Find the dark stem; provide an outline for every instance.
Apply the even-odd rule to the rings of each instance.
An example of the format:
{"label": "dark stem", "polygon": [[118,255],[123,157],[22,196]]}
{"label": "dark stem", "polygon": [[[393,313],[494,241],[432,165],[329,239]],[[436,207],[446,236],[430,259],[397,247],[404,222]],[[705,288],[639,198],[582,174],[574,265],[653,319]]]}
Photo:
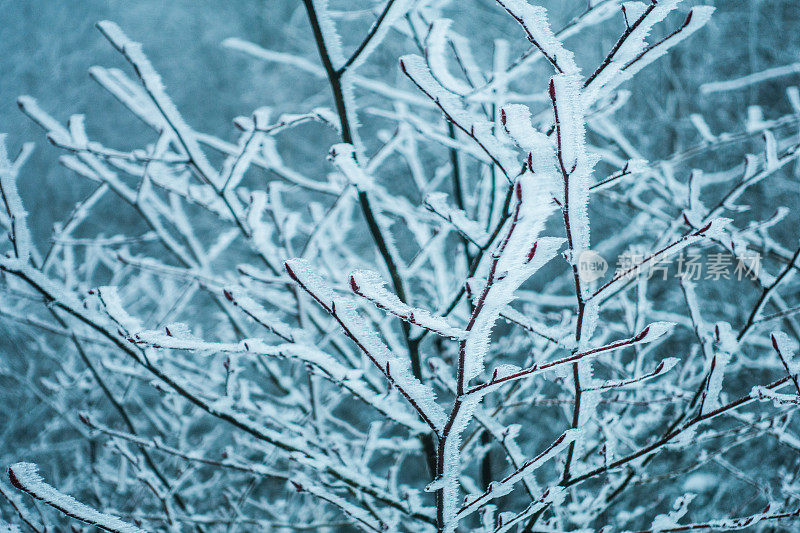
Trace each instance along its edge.
{"label": "dark stem", "polygon": [[[569,181],[572,170],[567,170],[563,158],[562,144],[563,140],[555,88],[552,80],[550,86],[550,95],[552,102],[557,145],[557,157],[563,180],[563,186],[564,202],[562,208],[565,230],[569,249],[574,281],[577,304],[577,312],[575,336],[576,343],[580,343],[585,309],[585,302],[579,275],[575,248],[570,219]],[[582,392],[579,376],[579,362],[577,361],[572,364],[574,391],[575,399],[571,427],[577,430],[580,420],[580,407]],[[566,481],[570,479],[570,470],[574,454],[575,442],[571,441],[568,448],[562,480]]]}
{"label": "dark stem", "polygon": [[644,20],[657,5],[656,0],[651,0],[651,3],[644,12],[634,23],[627,27],[625,31],[620,37],[612,49],[600,65],[584,83],[584,87],[588,87],[592,82],[611,62],[616,54],[630,35]]}
{"label": "dark stem", "polygon": [[386,16],[395,2],[395,0],[389,0],[375,22],[370,29],[367,35],[355,51],[345,63],[337,72],[340,75],[344,73],[358,58],[364,51],[375,36],[383,23]]}
{"label": "dark stem", "polygon": [[737,341],[741,341],[749,331],[754,324],[756,318],[763,308],[769,296],[793,269],[797,260],[800,255],[800,247],[794,253],[789,262],[771,284],[764,287],[761,294],[751,312],[744,326],[737,337]]}

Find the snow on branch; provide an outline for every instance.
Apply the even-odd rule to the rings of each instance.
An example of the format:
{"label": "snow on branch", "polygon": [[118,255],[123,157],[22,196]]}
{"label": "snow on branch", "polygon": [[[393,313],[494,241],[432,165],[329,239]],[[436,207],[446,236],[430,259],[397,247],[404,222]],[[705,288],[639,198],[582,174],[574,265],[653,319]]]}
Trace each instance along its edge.
{"label": "snow on branch", "polygon": [[435,80],[422,57],[415,55],[407,55],[400,58],[400,67],[403,73],[429,98],[440,108],[446,119],[450,121],[475,142],[481,149],[498,167],[507,178],[511,179],[517,171],[517,164],[512,153],[492,131],[493,125],[487,121],[476,116],[469,112],[454,94],[446,90],[439,82]]}
{"label": "snow on branch", "polygon": [[396,356],[381,342],[376,333],[365,328],[362,320],[357,313],[352,302],[336,296],[307,262],[300,259],[293,259],[285,263],[286,272],[293,281],[306,292],[327,312],[336,319],[346,335],[355,343],[362,352],[384,375],[387,379],[403,396],[411,406],[434,431],[438,431],[444,423],[444,411],[436,402],[435,392],[429,386],[419,382],[411,373],[408,360]]}
{"label": "snow on branch", "polygon": [[527,106],[520,104],[512,104],[503,107],[501,111],[501,121],[507,133],[512,137],[519,147],[529,153],[528,166],[533,173],[540,174],[546,174],[555,172],[555,147],[553,142],[545,133],[535,130],[531,124],[531,111]]}
{"label": "snow on branch", "polygon": [[468,218],[464,211],[450,205],[447,201],[447,195],[443,193],[432,193],[425,197],[424,202],[425,207],[451,224],[457,232],[465,237],[476,246],[483,247],[488,244],[489,235],[484,230],[479,223]]}
{"label": "snow on branch", "polygon": [[551,30],[547,17],[547,11],[544,7],[530,4],[525,0],[498,0],[499,4],[522,26],[530,43],[537,48],[559,73],[571,75],[577,75],[581,72],[575,62],[574,55],[571,51],[567,50]]}
{"label": "snow on branch", "polygon": [[591,295],[590,299],[605,299],[635,278],[641,272],[651,264],[669,257],[692,245],[704,239],[712,239],[722,235],[730,219],[721,218],[712,220],[700,228],[646,256],[642,260],[627,268],[615,274],[613,278],[599,288]]}
{"label": "snow on branch", "polygon": [[590,241],[588,212],[589,190],[589,180],[594,164],[586,152],[584,108],[579,80],[574,76],[559,75],[552,78],[549,91],[555,115],[557,147],[557,158],[564,182],[563,198],[568,239],[571,252],[576,255],[589,247]]}
{"label": "snow on branch", "polygon": [[118,25],[110,21],[102,21],[97,24],[98,28],[109,41],[131,64],[150,98],[175,134],[178,141],[192,162],[201,179],[213,185],[217,179],[217,174],[201,149],[194,133],[186,123],[174,104],[167,95],[161,78],[143,52],[141,44],[133,41],[128,38]]}
{"label": "snow on branch", "polygon": [[[466,394],[484,396],[501,385],[507,383],[542,373],[549,370],[586,359],[595,358],[603,354],[642,344],[648,343],[658,339],[667,334],[673,327],[675,323],[663,322],[654,322],[646,327],[635,336],[595,348],[577,352],[568,357],[544,363],[538,363],[524,369],[509,367],[495,369],[492,373],[489,381],[475,386],[468,390]],[[664,372],[674,366],[674,361],[670,360],[658,366],[654,376]]]}
{"label": "snow on branch", "polygon": [[[670,49],[691,36],[691,35],[705,26],[711,18],[715,10],[714,6],[695,6],[689,12],[683,24],[676,29],[666,37],[651,45],[631,59],[623,68],[624,74],[624,78],[628,79],[647,66],[667,53]],[[608,85],[605,89],[609,89]]]}
{"label": "snow on branch", "polygon": [[[466,502],[458,512],[456,519],[460,519],[475,511],[479,507],[494,499],[508,495],[513,489],[515,484],[522,480],[524,476],[528,475],[529,471],[534,470],[566,448],[575,438],[576,430],[569,430],[560,436],[544,451],[532,459],[526,461],[513,472],[499,481],[491,483],[488,489],[482,494],[467,498]],[[564,489],[558,488],[551,488],[545,496],[554,497],[549,491],[559,491]]]}
{"label": "snow on branch", "polygon": [[542,190],[547,191],[551,185],[532,174],[526,173],[519,177],[514,186],[515,196],[515,207],[505,235],[492,254],[493,259],[486,282],[475,304],[475,309],[466,328],[468,333],[463,346],[463,379],[466,384],[483,370],[485,357],[491,331],[503,308],[512,301],[519,286],[555,256],[563,243],[562,239],[549,237],[543,238],[538,237],[554,208],[550,195],[540,194]]}
{"label": "snow on branch", "polygon": [[448,52],[448,45],[453,42],[450,33],[450,29],[452,24],[452,20],[446,19],[438,19],[433,21],[426,37],[427,51],[426,59],[432,75],[445,89],[455,94],[463,96],[468,94],[472,91],[472,87],[467,81],[463,81],[452,74],[448,68],[446,56]]}
{"label": "snow on branch", "polygon": [[412,0],[387,0],[382,10],[360,44],[340,68],[343,71],[350,70],[354,70],[361,64],[367,60],[374,50],[378,48],[394,24],[406,14],[411,8],[413,4]]}
{"label": "snow on branch", "polygon": [[653,27],[664,20],[680,4],[681,0],[663,0],[656,2],[652,2],[645,8],[636,11],[641,13],[633,20],[629,17],[627,28],[603,61],[585,82],[586,91],[585,96],[587,104],[599,100],[603,94],[607,94],[664,54],[671,48],[687,38],[705,25],[710,18],[715,8],[708,6],[699,6],[692,9],[682,25],[666,37],[652,45],[648,45],[646,41]]}
{"label": "snow on branch", "polygon": [[402,302],[393,294],[384,288],[384,282],[376,272],[368,271],[356,271],[350,275],[349,282],[350,287],[353,292],[371,302],[377,307],[394,315],[409,323],[451,339],[458,340],[465,338],[466,331],[450,325],[444,317],[433,316],[430,312],[424,309],[412,307]]}
{"label": "snow on branch", "polygon": [[228,353],[257,358],[287,358],[302,362],[312,368],[326,379],[341,386],[366,404],[371,406],[388,418],[416,432],[424,432],[425,426],[404,406],[399,405],[390,397],[386,397],[371,390],[371,384],[364,379],[362,370],[349,368],[338,362],[330,355],[312,346],[294,343],[271,345],[258,338],[243,339],[237,343],[228,343],[207,341],[179,332],[180,328],[173,325],[160,330],[143,330],[131,333],[130,340],[137,345],[160,349],[171,349],[195,352],[200,356],[213,354]]}
{"label": "snow on branch", "polygon": [[44,481],[38,472],[38,467],[34,464],[20,462],[8,467],[9,480],[14,487],[47,504],[68,516],[106,531],[117,533],[144,533],[144,530],[114,516],[97,511],[52,487]]}
{"label": "snow on branch", "polygon": [[32,144],[27,144],[14,162],[9,159],[6,146],[5,135],[0,135],[0,197],[2,198],[9,224],[10,233],[9,235],[17,258],[24,261],[29,258],[33,250],[32,242],[27,222],[27,215],[18,192],[17,179],[20,167],[24,164],[33,148]]}
{"label": "snow on branch", "polygon": [[369,510],[353,504],[341,497],[328,490],[304,476],[299,476],[289,481],[296,492],[306,492],[341,509],[346,515],[353,519],[354,523],[362,529],[366,531],[382,532],[387,530],[388,526],[383,522],[374,518],[374,514],[369,512]]}
{"label": "snow on branch", "polygon": [[700,91],[705,94],[738,90],[744,88],[771,80],[777,78],[800,73],[800,63],[792,63],[792,64],[766,69],[762,71],[750,74],[742,77],[724,81],[720,81],[705,83],[700,86]]}

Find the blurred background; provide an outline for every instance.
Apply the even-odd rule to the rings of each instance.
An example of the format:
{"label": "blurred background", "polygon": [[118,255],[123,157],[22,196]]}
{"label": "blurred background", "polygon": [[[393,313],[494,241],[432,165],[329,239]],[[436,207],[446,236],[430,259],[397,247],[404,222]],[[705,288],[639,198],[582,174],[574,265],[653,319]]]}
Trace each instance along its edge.
{"label": "blurred background", "polygon": [[[193,128],[232,139],[232,119],[261,106],[273,106],[278,112],[329,104],[326,84],[287,68],[261,62],[220,46],[225,37],[238,37],[278,51],[302,53],[317,61],[302,3],[294,0],[237,0],[233,2],[206,0],[64,0],[43,2],[35,0],[0,0],[0,47],[0,133],[7,133],[11,151],[27,141],[35,141],[38,147],[21,180],[21,194],[31,214],[31,224],[38,238],[48,238],[53,221],[60,219],[90,189],[57,163],[58,150],[48,145],[40,129],[17,109],[16,98],[27,93],[60,121],[75,113],[86,114],[88,134],[120,148],[139,146],[152,136],[87,75],[91,65],[125,68],[124,62],[94,27],[97,21],[107,19],[117,22],[131,38],[144,43],[144,49],[164,79],[168,92]],[[708,26],[628,84],[633,96],[621,115],[634,120],[621,120],[635,135],[648,160],[662,157],[698,139],[688,115],[701,112],[714,132],[739,128],[749,104],[762,105],[767,116],[790,110],[784,94],[785,86],[800,82],[800,73],[735,91],[702,95],[698,85],[800,61],[800,10],[794,0],[739,0],[694,2],[686,0],[681,12],[698,3],[715,4],[718,10]],[[491,0],[453,0],[448,13],[458,31],[484,45],[474,50],[480,61],[489,62],[494,39],[507,38],[515,51],[527,45],[516,23]],[[572,39],[567,45],[576,51],[584,69],[590,69],[618,37],[617,24],[603,24],[593,29],[600,39]],[[588,0],[543,0],[557,29],[583,10]],[[386,81],[399,80],[396,64],[397,53],[389,42],[366,67],[383,69]],[[354,26],[367,27],[371,20],[356,13],[350,17]],[[353,12],[351,3],[334,0],[331,5]],[[670,25],[660,25],[655,32],[665,32]]]}

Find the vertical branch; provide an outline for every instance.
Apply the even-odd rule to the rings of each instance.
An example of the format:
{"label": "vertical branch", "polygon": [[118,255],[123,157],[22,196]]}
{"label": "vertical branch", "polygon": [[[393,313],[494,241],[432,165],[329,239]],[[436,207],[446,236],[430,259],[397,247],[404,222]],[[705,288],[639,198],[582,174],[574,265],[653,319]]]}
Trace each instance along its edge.
{"label": "vertical branch", "polygon": [[[575,331],[576,349],[588,340],[584,334],[584,321],[586,310],[586,303],[579,273],[578,256],[589,244],[589,232],[588,217],[585,212],[588,199],[588,186],[585,182],[591,169],[587,168],[583,134],[583,119],[579,91],[574,77],[556,76],[550,82],[549,93],[554,113],[558,167],[563,181],[563,196],[562,211],[577,304],[577,313]],[[572,421],[572,428],[577,429],[580,424],[582,389],[580,378],[580,361],[572,364],[572,373],[574,389],[574,403]],[[575,441],[569,443],[563,476],[568,481],[575,448]]]}
{"label": "vertical branch", "polygon": [[[325,41],[320,22],[313,0],[303,0],[313,32],[318,51],[330,85],[341,127],[342,140],[348,144],[354,144],[353,128],[350,122],[341,79],[350,63],[339,69],[334,66],[328,47]],[[390,275],[393,286],[398,296],[403,303],[408,303],[407,293],[395,259],[388,246],[367,193],[363,190],[358,190],[358,199],[362,213],[367,223],[368,229]],[[419,349],[419,342],[411,338],[409,325],[402,321],[401,325],[408,350],[413,373],[417,379],[423,380]],[[372,28],[377,32],[377,24]]]}

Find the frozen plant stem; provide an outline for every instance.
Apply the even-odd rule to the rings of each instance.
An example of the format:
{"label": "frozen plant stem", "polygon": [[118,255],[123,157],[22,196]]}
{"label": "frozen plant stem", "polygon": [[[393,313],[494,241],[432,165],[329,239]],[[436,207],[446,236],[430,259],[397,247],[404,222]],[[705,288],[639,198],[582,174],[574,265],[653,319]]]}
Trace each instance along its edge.
{"label": "frozen plant stem", "polygon": [[[334,68],[331,57],[325,42],[313,0],[303,0],[306,8],[320,57],[324,67],[331,89],[340,123],[342,139],[345,143],[354,144],[354,139],[346,105],[342,82],[342,78],[349,67],[377,30],[386,13],[390,8],[394,0],[389,1],[378,21],[374,25],[370,33],[356,52],[346,64],[338,69]],[[360,190],[357,195],[363,215],[366,221],[371,235],[390,275],[394,289],[402,302],[407,304],[407,295],[395,259],[388,247],[366,191]],[[418,343],[410,338],[410,327],[403,321],[402,326],[410,355],[413,372],[418,379],[422,380],[421,366]]]}
{"label": "frozen plant stem", "polygon": [[[583,291],[579,274],[577,253],[571,220],[570,185],[570,178],[578,163],[577,161],[569,169],[565,162],[563,144],[564,143],[562,125],[559,115],[559,102],[557,96],[555,81],[551,80],[549,87],[549,93],[554,113],[555,132],[556,136],[558,165],[563,181],[563,203],[561,207],[569,251],[569,258],[571,265],[577,304],[577,313],[575,331],[576,346],[580,346],[586,304],[583,295]],[[580,376],[579,362],[572,363],[572,375],[574,391],[574,402],[571,428],[578,429],[580,419],[582,391]],[[576,443],[571,442],[568,447],[562,479],[564,481],[568,481]]]}
{"label": "frozen plant stem", "polygon": [[[313,0],[303,0],[312,29],[318,52],[328,79],[340,122],[342,139],[345,143],[354,144],[354,140],[342,84],[343,76],[377,31],[385,15],[391,7],[394,0],[388,2],[380,18],[373,26],[371,31],[348,62],[339,69],[335,68],[325,40]],[[389,273],[394,290],[401,302],[408,303],[403,281],[394,257],[389,249],[366,190],[359,190],[357,194],[360,207],[371,235]],[[418,380],[423,381],[418,339],[412,339],[410,325],[401,320],[401,326],[408,351],[413,374]],[[435,459],[433,435],[427,434],[421,437],[429,468],[433,470]]]}

